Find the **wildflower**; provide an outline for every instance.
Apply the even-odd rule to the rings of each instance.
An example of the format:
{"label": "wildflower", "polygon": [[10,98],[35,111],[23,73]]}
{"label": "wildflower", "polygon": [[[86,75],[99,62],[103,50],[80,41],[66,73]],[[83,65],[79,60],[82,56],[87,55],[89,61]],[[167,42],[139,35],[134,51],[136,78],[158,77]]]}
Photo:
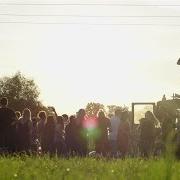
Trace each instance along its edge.
{"label": "wildflower", "polygon": [[111,170],[112,173],[114,173],[114,170]]}
{"label": "wildflower", "polygon": [[66,171],[69,172],[70,170],[70,168],[67,168]]}

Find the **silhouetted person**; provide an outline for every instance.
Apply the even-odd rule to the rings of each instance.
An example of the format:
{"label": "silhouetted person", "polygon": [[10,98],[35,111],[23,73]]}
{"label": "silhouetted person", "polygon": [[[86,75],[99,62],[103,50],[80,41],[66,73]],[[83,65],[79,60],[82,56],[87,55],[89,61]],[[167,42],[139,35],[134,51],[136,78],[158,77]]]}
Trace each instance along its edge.
{"label": "silhouetted person", "polygon": [[40,142],[41,146],[41,151],[44,152],[45,150],[45,145],[46,147],[45,143],[46,145],[45,139],[45,135],[46,137],[45,132],[45,125],[47,121],[47,116],[45,111],[40,111],[38,114],[39,121],[38,122],[38,126],[37,124],[38,128],[38,138]]}
{"label": "silhouetted person", "polygon": [[32,120],[32,143],[31,148],[33,153],[37,153],[39,149],[40,145],[40,143],[38,137],[38,123],[37,118],[33,117]]}
{"label": "silhouetted person", "polygon": [[55,144],[57,152],[57,155],[65,155],[66,151],[65,138],[65,132],[64,125],[64,121],[62,116],[58,116],[56,121],[55,132]]}
{"label": "silhouetted person", "polygon": [[15,127],[15,134],[14,139],[15,137],[15,142],[16,146],[15,144],[16,148],[16,152],[18,149],[18,126],[19,120],[21,117],[21,112],[19,111],[15,111],[16,119],[13,123],[13,124]]}
{"label": "silhouetted person", "polygon": [[53,116],[48,116],[47,121],[44,128],[44,142],[45,140],[44,149],[45,153],[49,153],[51,155],[55,154],[55,145],[54,141],[55,135],[55,120]]}
{"label": "silhouetted person", "polygon": [[155,140],[155,133],[156,133],[155,129],[155,125],[156,123],[153,115],[152,112],[148,111],[145,114],[145,118],[142,118],[140,121],[140,128],[139,126],[140,132],[140,147],[141,155],[147,157],[152,153],[153,153],[153,149]]}
{"label": "silhouetted person", "polygon": [[117,147],[118,143],[117,139],[118,135],[118,129],[120,124],[121,116],[121,111],[122,110],[118,109],[116,110],[115,111],[115,115],[111,118],[110,122],[111,124],[110,135],[109,137],[111,149],[111,154],[114,156],[116,156],[118,151],[118,145]]}
{"label": "silhouetted person", "polygon": [[122,157],[125,157],[127,154],[129,150],[129,146],[130,130],[129,119],[129,115],[127,111],[123,112],[122,111],[120,126],[119,124],[118,135],[118,148],[120,152]]}
{"label": "silhouetted person", "polygon": [[95,142],[95,146],[96,152],[103,155],[107,155],[109,152],[109,145],[108,134],[108,130],[111,126],[110,121],[105,115],[103,111],[101,111],[98,113],[97,124],[97,134],[95,140],[96,138]]}
{"label": "silhouetted person", "polygon": [[88,151],[88,147],[87,134],[87,130],[85,126],[84,127],[85,117],[86,114],[84,109],[80,109],[78,113],[77,112],[76,125],[75,132],[76,144],[78,155],[82,156],[86,156]]}
{"label": "silhouetted person", "polygon": [[173,117],[167,112],[165,110],[162,118],[161,126],[162,130],[162,138],[164,145],[166,144],[172,134],[170,133],[174,133],[175,129],[175,122],[173,121]]}
{"label": "silhouetted person", "polygon": [[0,107],[0,147],[4,152],[8,152],[10,153],[15,151],[15,125],[14,127],[13,123],[16,119],[16,116],[14,111],[7,107],[8,105],[8,99],[5,97],[0,100],[1,109]]}
{"label": "silhouetted person", "polygon": [[17,129],[18,135],[18,148],[19,152],[24,152],[28,154],[29,154],[31,150],[32,138],[32,126],[31,111],[27,108],[25,108],[23,112],[22,116],[19,120]]}
{"label": "silhouetted person", "polygon": [[76,120],[75,116],[70,116],[69,121],[70,121],[65,128],[65,140],[67,148],[67,151],[68,155],[72,156],[75,153],[77,153],[76,137],[74,136],[78,135],[76,133]]}

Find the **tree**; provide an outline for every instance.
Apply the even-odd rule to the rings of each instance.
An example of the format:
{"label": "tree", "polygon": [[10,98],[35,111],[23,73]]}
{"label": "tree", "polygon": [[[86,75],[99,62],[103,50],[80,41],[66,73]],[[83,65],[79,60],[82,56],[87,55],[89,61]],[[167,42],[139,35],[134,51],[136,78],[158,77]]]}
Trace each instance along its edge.
{"label": "tree", "polygon": [[28,79],[25,77],[19,72],[16,73],[16,74],[10,77],[4,77],[0,79],[0,97],[7,97],[9,102],[9,107],[15,110],[16,111],[20,111],[22,112],[24,108],[29,108],[34,116],[36,114],[40,109],[44,109],[44,107],[40,101],[38,100],[40,92],[39,91],[37,86],[34,81],[35,80],[29,79]]}
{"label": "tree", "polygon": [[88,103],[85,110],[86,110],[86,114],[90,117],[96,116],[99,110],[101,110],[105,111],[104,105],[103,104],[91,102],[92,103]]}
{"label": "tree", "polygon": [[114,105],[108,105],[107,108],[107,112],[109,116],[110,116],[114,115],[115,111],[115,110],[120,109],[122,111],[128,111],[128,107],[124,106],[125,107]]}

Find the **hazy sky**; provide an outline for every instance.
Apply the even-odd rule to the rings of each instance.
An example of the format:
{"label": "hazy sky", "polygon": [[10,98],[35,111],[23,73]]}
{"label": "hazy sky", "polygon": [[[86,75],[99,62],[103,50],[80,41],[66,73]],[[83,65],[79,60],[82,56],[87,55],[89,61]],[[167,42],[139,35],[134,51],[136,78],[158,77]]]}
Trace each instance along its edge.
{"label": "hazy sky", "polygon": [[[180,26],[159,26],[159,24],[180,24],[180,18],[138,18],[106,17],[50,17],[46,16],[42,17],[36,16],[32,17],[26,16],[9,16],[1,15],[6,13],[17,14],[48,14],[100,16],[118,16],[122,15],[141,16],[180,16],[180,7],[131,7],[109,6],[10,6],[0,5],[0,22],[9,21],[56,23],[79,23],[77,24],[0,24],[0,76],[12,74],[19,70],[29,77],[33,78],[38,85],[41,91],[41,95],[40,99],[47,105],[54,105],[60,113],[69,113],[76,112],[79,108],[83,107],[89,102],[93,101],[108,104],[128,105],[132,102],[139,101],[158,101],[165,93],[169,99],[173,92],[180,93],[180,66],[175,65],[180,55]],[[136,4],[153,4],[153,1],[112,1],[116,3],[123,2]],[[133,24],[158,24],[158,26],[132,26],[108,25],[109,24]],[[154,4],[178,4],[178,1],[154,1]],[[92,3],[92,1],[75,1],[64,1],[71,3]],[[38,0],[39,3],[52,2],[47,0]],[[107,1],[99,0],[98,3],[111,2]],[[24,3],[38,2],[30,0]],[[22,2],[24,1],[7,1],[9,2]],[[59,3],[64,2],[55,0]],[[3,0],[0,2],[8,2]]]}

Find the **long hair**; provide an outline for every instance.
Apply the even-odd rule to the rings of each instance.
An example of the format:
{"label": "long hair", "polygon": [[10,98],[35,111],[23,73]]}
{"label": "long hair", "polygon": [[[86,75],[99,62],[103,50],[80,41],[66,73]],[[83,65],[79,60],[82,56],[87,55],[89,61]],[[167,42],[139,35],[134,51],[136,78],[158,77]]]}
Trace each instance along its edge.
{"label": "long hair", "polygon": [[47,115],[45,111],[40,111],[38,114],[38,118],[40,119],[44,119],[46,124],[47,119]]}
{"label": "long hair", "polygon": [[23,111],[22,118],[27,120],[31,121],[31,111],[27,108],[26,107]]}
{"label": "long hair", "polygon": [[106,117],[104,111],[100,110],[98,113],[98,119],[104,119]]}

